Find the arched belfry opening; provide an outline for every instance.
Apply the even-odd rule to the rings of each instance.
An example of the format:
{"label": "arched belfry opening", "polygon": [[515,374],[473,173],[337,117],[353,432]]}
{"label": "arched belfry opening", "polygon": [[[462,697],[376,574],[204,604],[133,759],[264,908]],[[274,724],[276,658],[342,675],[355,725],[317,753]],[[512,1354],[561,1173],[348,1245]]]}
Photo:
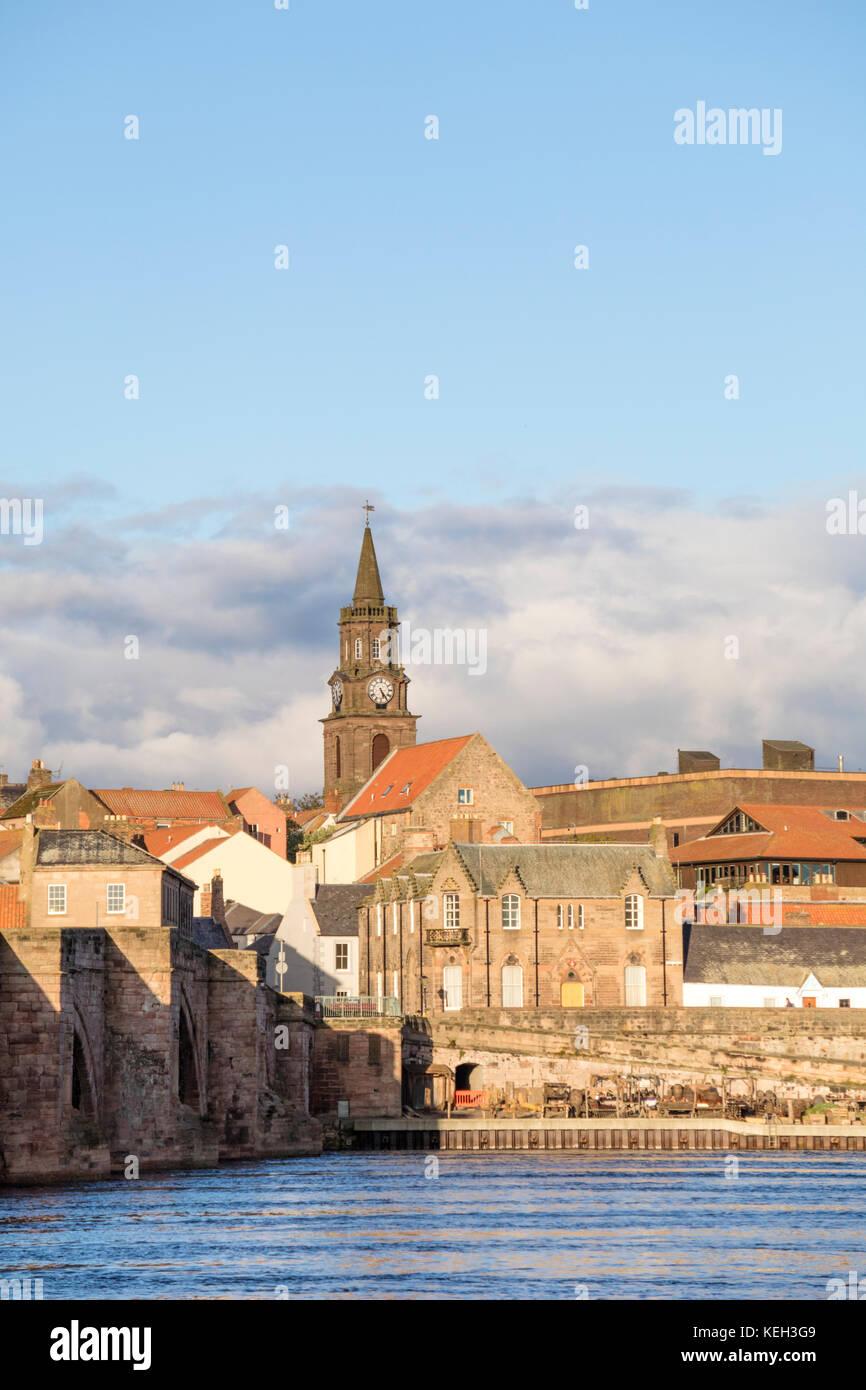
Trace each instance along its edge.
{"label": "arched belfry opening", "polygon": [[388,736],[383,733],[379,733],[374,736],[372,743],[372,763],[371,770],[375,771],[388,755],[390,748]]}

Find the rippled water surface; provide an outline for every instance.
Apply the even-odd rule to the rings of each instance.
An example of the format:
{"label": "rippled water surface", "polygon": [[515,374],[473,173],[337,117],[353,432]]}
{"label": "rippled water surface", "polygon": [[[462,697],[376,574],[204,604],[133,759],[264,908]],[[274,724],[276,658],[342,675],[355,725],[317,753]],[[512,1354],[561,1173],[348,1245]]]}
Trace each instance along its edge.
{"label": "rippled water surface", "polygon": [[725,1299],[729,1298],[826,1299],[826,1280],[866,1269],[866,1154],[740,1154],[738,1178],[725,1178],[727,1154],[644,1154],[444,1155],[438,1158],[438,1177],[428,1177],[434,1155],[420,1153],[330,1154],[317,1158],[228,1165],[216,1170],[171,1172],[138,1179],[5,1191],[0,1198],[0,1270],[44,1279],[44,1298],[273,1299],[282,1285],[290,1298],[499,1299]]}

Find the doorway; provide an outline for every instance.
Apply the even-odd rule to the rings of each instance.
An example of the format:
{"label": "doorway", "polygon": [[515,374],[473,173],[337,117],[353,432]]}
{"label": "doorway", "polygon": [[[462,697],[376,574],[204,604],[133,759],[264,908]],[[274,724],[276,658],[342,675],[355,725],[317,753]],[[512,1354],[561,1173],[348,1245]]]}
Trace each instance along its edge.
{"label": "doorway", "polygon": [[584,984],[577,981],[568,980],[561,983],[561,1007],[567,1008],[574,1007],[583,1007],[585,1002]]}

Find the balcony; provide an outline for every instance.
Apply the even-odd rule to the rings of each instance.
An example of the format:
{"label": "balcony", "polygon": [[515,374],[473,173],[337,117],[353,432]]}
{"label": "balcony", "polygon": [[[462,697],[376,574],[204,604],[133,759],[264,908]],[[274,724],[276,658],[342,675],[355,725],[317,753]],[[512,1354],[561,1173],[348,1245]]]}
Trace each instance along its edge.
{"label": "balcony", "polygon": [[352,1018],[399,1017],[401,1013],[398,998],[386,996],[316,996],[315,1001],[315,1012],[317,1017],[328,1018]]}
{"label": "balcony", "polygon": [[425,943],[429,946],[442,946],[446,947],[467,946],[471,945],[469,930],[465,928],[434,928],[426,928]]}

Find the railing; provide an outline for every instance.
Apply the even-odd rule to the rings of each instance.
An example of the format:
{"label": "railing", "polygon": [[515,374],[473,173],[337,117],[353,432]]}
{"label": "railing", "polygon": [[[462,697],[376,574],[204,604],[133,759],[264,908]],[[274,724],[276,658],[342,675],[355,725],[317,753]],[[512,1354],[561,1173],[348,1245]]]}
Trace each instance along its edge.
{"label": "railing", "polygon": [[400,1017],[401,1011],[397,997],[379,996],[316,996],[315,1001],[315,1012],[318,1017],[329,1018],[361,1018],[387,1016],[392,1017]]}
{"label": "railing", "polygon": [[468,928],[426,928],[426,944],[432,946],[462,946],[471,944]]}
{"label": "railing", "polygon": [[486,1092],[483,1090],[472,1091],[468,1090],[457,1090],[454,1094],[453,1104],[455,1108],[463,1106],[483,1106],[486,1099]]}

